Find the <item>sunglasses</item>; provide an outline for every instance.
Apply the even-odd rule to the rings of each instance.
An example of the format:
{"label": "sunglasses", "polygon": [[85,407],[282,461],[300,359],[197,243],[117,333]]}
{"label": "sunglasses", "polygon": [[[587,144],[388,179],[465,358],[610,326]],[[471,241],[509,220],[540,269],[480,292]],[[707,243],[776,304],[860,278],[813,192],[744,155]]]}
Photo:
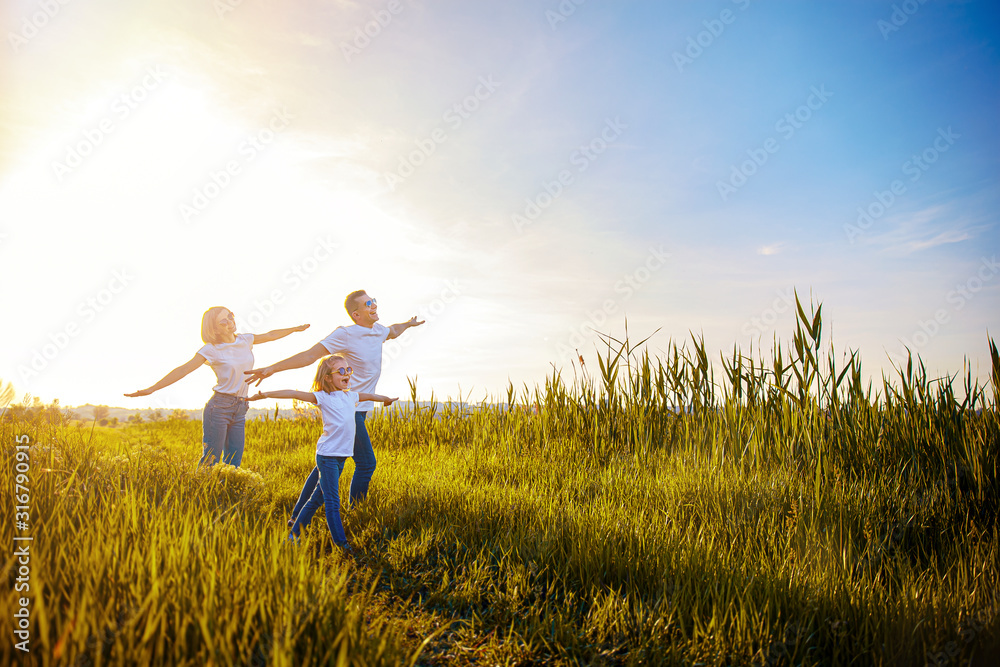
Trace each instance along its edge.
{"label": "sunglasses", "polygon": [[377,300],[373,298],[364,302],[364,306],[370,308],[374,306],[377,306]]}
{"label": "sunglasses", "polygon": [[331,375],[337,373],[343,376],[349,375],[353,374],[353,369],[350,367],[340,367],[335,369],[332,368],[327,371],[327,375]]}

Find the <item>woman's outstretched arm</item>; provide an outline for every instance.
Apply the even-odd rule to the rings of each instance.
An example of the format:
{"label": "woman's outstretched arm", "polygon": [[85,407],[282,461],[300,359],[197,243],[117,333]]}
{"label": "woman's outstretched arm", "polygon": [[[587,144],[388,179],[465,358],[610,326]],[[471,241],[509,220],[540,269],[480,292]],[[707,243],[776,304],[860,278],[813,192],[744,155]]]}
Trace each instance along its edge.
{"label": "woman's outstretched arm", "polygon": [[254,334],[253,344],[259,344],[274,341],[282,338],[292,333],[304,331],[309,328],[310,324],[306,324],[293,327],[273,330],[263,334]]}
{"label": "woman's outstretched arm", "polygon": [[148,395],[172,384],[178,381],[192,372],[206,362],[206,358],[197,352],[193,358],[186,363],[174,369],[155,384],[147,388],[131,393],[123,394],[127,397],[138,397]]}

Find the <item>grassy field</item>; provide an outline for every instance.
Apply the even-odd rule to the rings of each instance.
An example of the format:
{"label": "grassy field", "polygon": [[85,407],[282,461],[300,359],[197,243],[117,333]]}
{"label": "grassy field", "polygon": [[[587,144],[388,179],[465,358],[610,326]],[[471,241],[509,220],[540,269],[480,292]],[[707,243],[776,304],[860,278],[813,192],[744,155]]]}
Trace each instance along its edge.
{"label": "grassy field", "polygon": [[[918,360],[882,386],[864,385],[857,357],[838,367],[832,352],[820,353],[821,317],[801,312],[792,343],[765,362],[735,352],[723,358],[724,377],[714,378],[704,346],[696,339],[656,360],[627,343],[612,343],[596,372],[569,383],[558,377],[472,410],[447,405],[379,415],[368,423],[379,461],[369,501],[343,515],[358,556],[352,560],[333,552],[321,512],[298,548],[286,543],[286,518],[312,462],[320,424],[307,418],[249,423],[244,468],[197,469],[201,423],[178,420],[108,429],[71,427],[28,418],[0,421],[4,488],[15,489],[17,452],[27,452],[30,523],[19,531],[11,509],[0,518],[7,545],[15,535],[30,535],[30,657],[20,653],[6,629],[2,661],[54,665],[513,665],[518,664],[849,665],[997,665],[1000,600],[998,483],[1000,358],[991,340],[993,382],[982,388],[968,374],[942,380],[927,378]],[[9,585],[0,597],[3,618],[12,623],[20,595],[14,591],[19,565],[10,548],[2,563]],[[30,449],[15,449],[20,436],[30,439]]]}

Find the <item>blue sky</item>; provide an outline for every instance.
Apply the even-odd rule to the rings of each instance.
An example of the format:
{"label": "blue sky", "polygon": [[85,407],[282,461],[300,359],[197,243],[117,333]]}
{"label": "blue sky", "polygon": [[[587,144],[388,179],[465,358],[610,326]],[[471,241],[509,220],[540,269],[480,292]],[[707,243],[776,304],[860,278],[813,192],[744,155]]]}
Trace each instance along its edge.
{"label": "blue sky", "polygon": [[[498,394],[508,383],[533,385],[579,352],[596,367],[595,330],[646,337],[653,353],[696,331],[716,353],[791,336],[790,290],[823,301],[826,327],[838,351],[859,349],[867,371],[878,377],[908,341],[935,375],[960,371],[965,357],[984,378],[988,361],[986,333],[1000,331],[1000,269],[996,266],[1000,177],[998,13],[992,2],[555,2],[273,2],[16,2],[0,13],[7,52],[0,65],[0,262],[8,324],[0,334],[0,377],[44,399],[146,407],[120,394],[150,384],[198,350],[200,313],[214,304],[233,308],[244,332],[310,323],[311,330],[255,350],[262,365],[307,348],[347,319],[339,303],[359,286],[379,298],[383,323],[429,318],[387,352],[380,392],[405,394],[414,375],[423,395]],[[205,368],[153,397],[158,407],[197,407],[208,397],[213,375]],[[270,379],[270,389],[305,387],[311,368]]]}

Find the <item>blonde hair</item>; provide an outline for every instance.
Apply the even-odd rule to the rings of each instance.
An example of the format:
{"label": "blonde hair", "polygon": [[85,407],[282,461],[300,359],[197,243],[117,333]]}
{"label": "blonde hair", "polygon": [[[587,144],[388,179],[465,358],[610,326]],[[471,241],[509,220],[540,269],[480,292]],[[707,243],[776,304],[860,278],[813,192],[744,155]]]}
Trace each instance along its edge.
{"label": "blonde hair", "polygon": [[347,360],[343,356],[334,354],[323,359],[318,363],[316,374],[312,386],[312,392],[322,391],[329,393],[332,391],[325,386],[330,375],[335,361],[339,360],[347,364]]}
{"label": "blonde hair", "polygon": [[207,344],[218,344],[226,341],[223,341],[218,330],[217,317],[221,312],[231,313],[230,309],[220,306],[208,308],[203,315],[201,327],[201,339]]}
{"label": "blonde hair", "polygon": [[366,290],[356,290],[347,295],[344,304],[346,310],[350,317],[356,308],[355,301],[367,293]]}

